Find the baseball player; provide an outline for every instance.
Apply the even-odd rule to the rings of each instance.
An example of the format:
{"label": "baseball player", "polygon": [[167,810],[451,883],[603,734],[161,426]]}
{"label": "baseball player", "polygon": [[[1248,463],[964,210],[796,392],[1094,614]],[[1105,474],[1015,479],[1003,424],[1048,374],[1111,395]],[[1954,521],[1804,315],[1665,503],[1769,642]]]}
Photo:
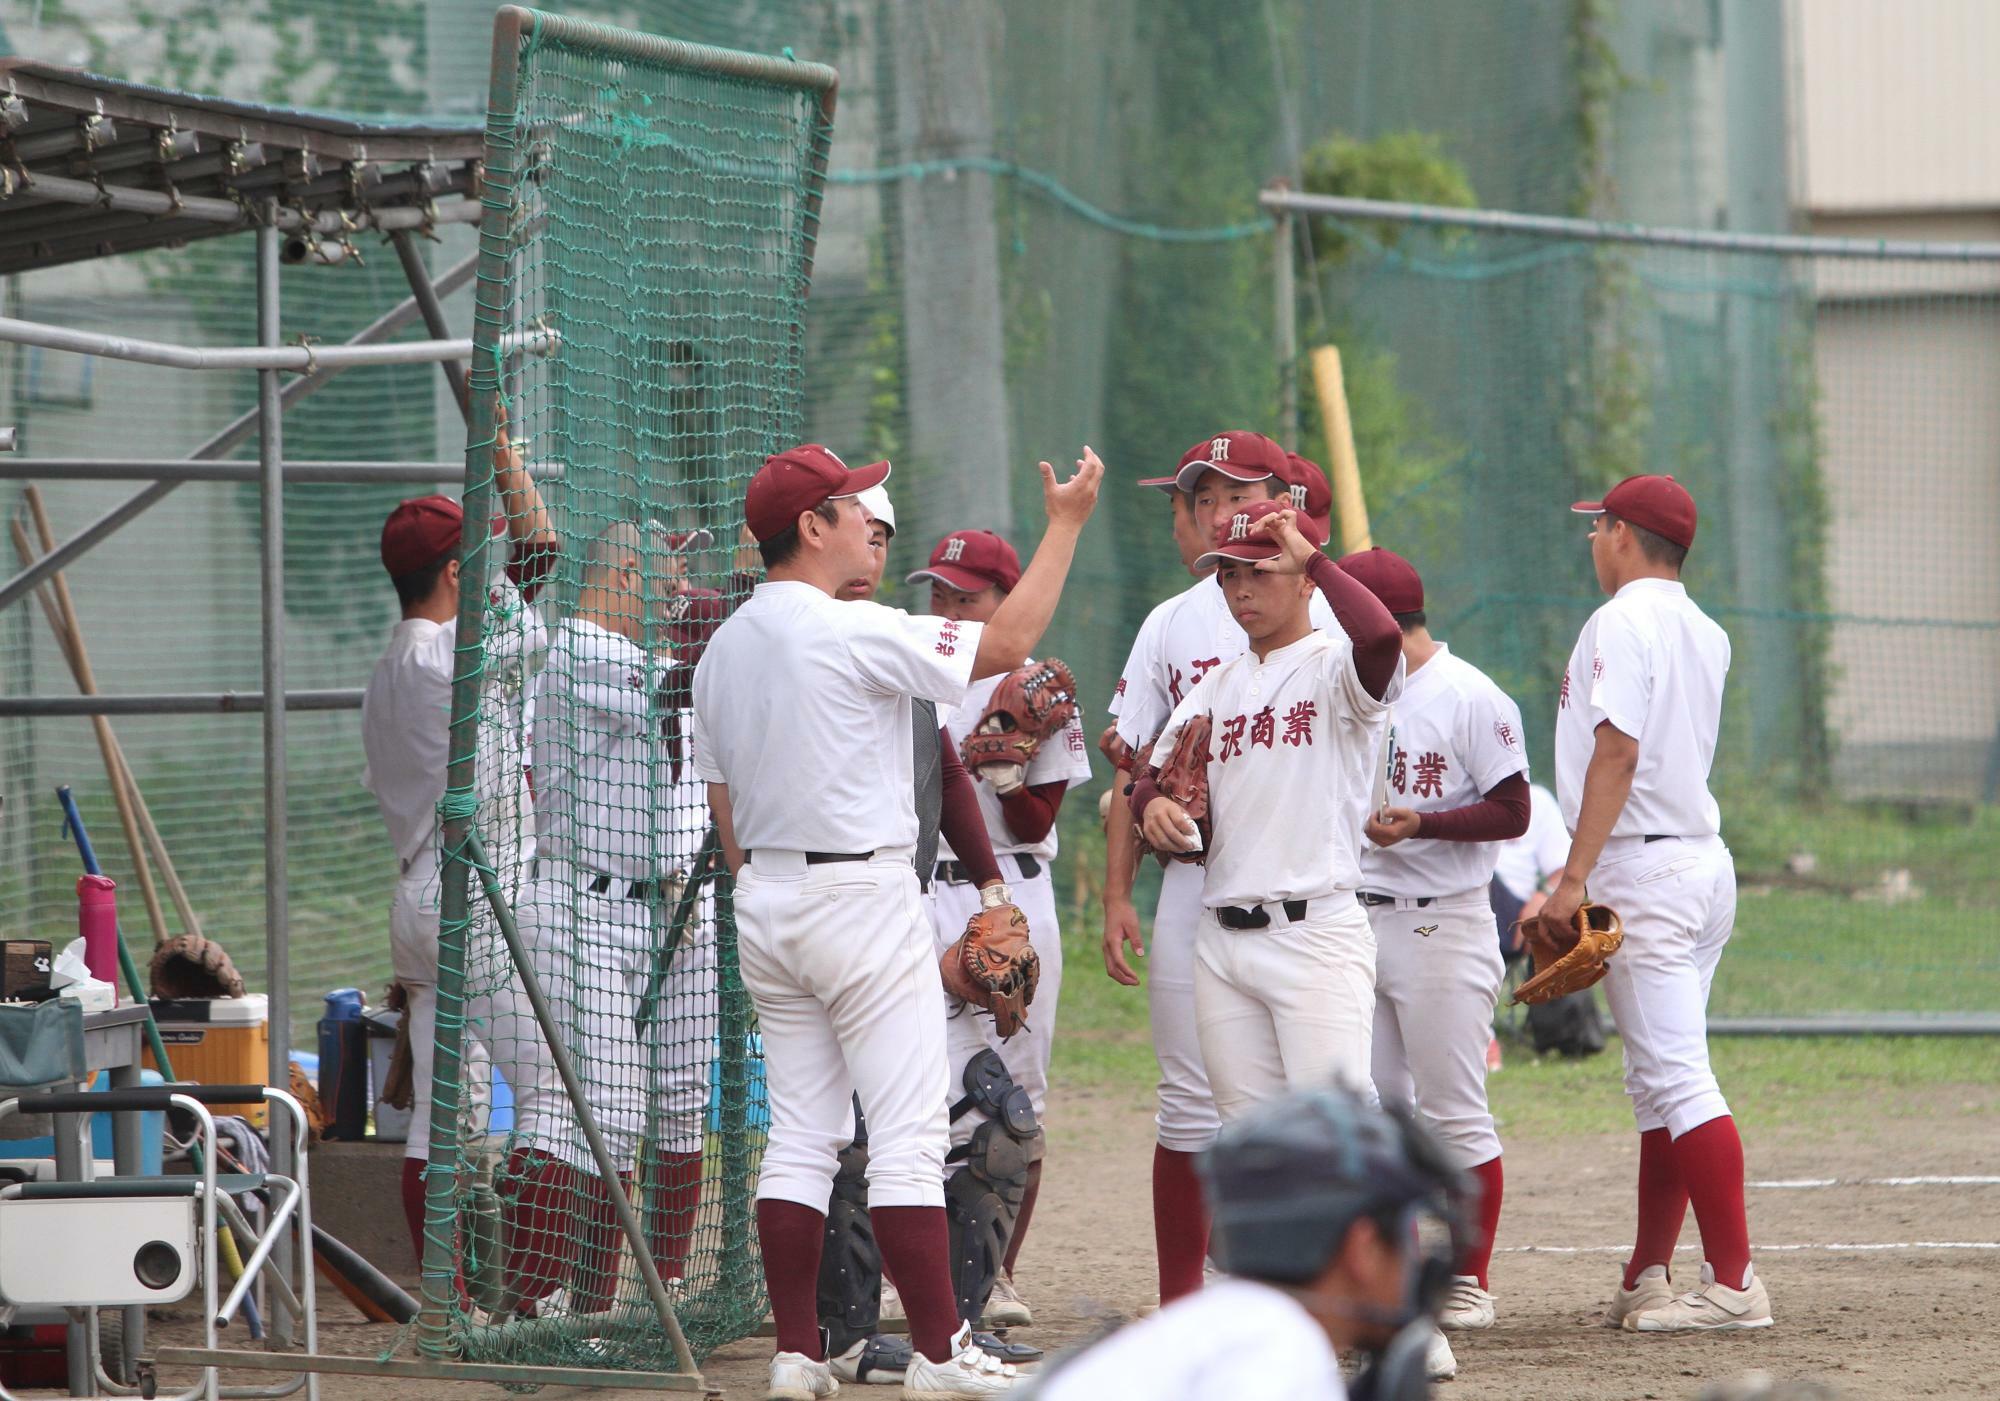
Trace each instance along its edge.
{"label": "baseball player", "polygon": [[[592,1113],[627,1184],[643,1169],[651,1250],[664,1279],[681,1277],[699,1191],[716,998],[713,930],[695,899],[669,960],[664,950],[706,828],[705,792],[694,776],[682,729],[660,698],[676,694],[672,658],[647,651],[649,622],[663,614],[662,599],[647,595],[648,566],[649,531],[619,520],[588,542],[577,603],[558,629],[532,689],[537,854],[517,912],[521,935],[563,1030]],[[509,1271],[520,1299],[538,1313],[603,1311],[611,1301],[619,1236],[609,1188],[600,1176],[566,1095],[552,1095],[518,1117],[503,1193],[513,1204]],[[655,531],[652,546],[683,547]]]}
{"label": "baseball player", "polygon": [[1113,1397],[1145,1397],[1152,1401],[1297,1401],[1340,1401],[1348,1396],[1337,1355],[1358,1353],[1368,1358],[1356,1390],[1380,1401],[1427,1396],[1422,1359],[1435,1295],[1450,1264],[1441,1250],[1456,1213],[1457,1176],[1412,1117],[1372,1106],[1361,1092],[1335,1087],[1287,1095],[1226,1126],[1200,1165],[1214,1219],[1214,1248],[1228,1278],[1051,1365],[1027,1392],[1039,1401],[1090,1401]]}
{"label": "baseball player", "polygon": [[[943,1189],[950,1094],[942,979],[912,860],[919,826],[913,800],[912,697],[957,705],[972,680],[1019,667],[1050,620],[1080,532],[1093,507],[1103,467],[1089,451],[1068,483],[1041,464],[1048,532],[1020,583],[987,624],[910,615],[867,602],[838,602],[837,591],[872,568],[868,513],[856,497],[889,476],[887,462],[851,470],[826,448],[811,443],[769,458],[746,489],[745,514],[766,563],[766,578],[713,636],[695,673],[694,756],[733,876],[741,969],[763,1032],[771,1127],[756,1197],[759,1236],[777,1336],[767,1395],[806,1401],[835,1391],[816,1316],[816,1277],[839,1151],[853,1139],[852,1098],[858,1093],[869,1123],[868,1201],[876,1241],[908,1315],[913,1354],[904,1382],[906,1395],[991,1395],[1011,1389],[1015,1372],[976,1347],[954,1304]],[[995,886],[985,900],[1007,904],[1006,891]]]}
{"label": "baseball player", "polygon": [[[1201,906],[1199,868],[1170,862],[1163,874],[1148,951],[1131,898],[1139,851],[1129,822],[1113,821],[1107,830],[1104,959],[1108,975],[1125,986],[1140,985],[1125,949],[1148,958],[1146,986],[1154,1048],[1159,1070],[1156,1150],[1153,1165],[1153,1209],[1161,1301],[1167,1302],[1201,1286],[1206,1252],[1206,1219],[1194,1166],[1196,1155],[1210,1144],[1219,1123],[1203,1064],[1194,1013],[1194,933]],[[1198,565],[1216,525],[1251,503],[1290,495],[1294,465],[1273,440],[1252,432],[1229,431],[1201,440],[1184,454],[1173,475],[1140,481],[1173,494],[1175,542],[1195,583],[1154,608],[1140,628],[1108,708],[1115,719],[1117,758],[1128,766],[1130,753],[1155,739],[1175,706],[1207,672],[1242,654],[1248,642],[1206,570]],[[1333,627],[1333,617],[1315,591],[1310,602],[1315,627]]]}
{"label": "baseball player", "polygon": [[1379,598],[1401,628],[1406,681],[1391,718],[1386,766],[1387,804],[1367,822],[1359,897],[1375,934],[1377,959],[1372,1075],[1383,1103],[1414,1108],[1456,1169],[1471,1174],[1480,1185],[1479,1207],[1439,1319],[1445,1328],[1487,1328],[1495,1321],[1488,1271],[1503,1189],[1502,1151],[1486,1099],[1486,1055],[1503,967],[1488,891],[1500,843],[1520,835],[1529,823],[1529,789],[1519,709],[1485,674],[1430,636],[1421,577],[1402,556],[1378,547],[1343,557],[1338,566]]}
{"label": "baseball player", "polygon": [[[389,516],[382,530],[381,557],[401,603],[401,618],[370,678],[361,709],[366,786],[374,794],[396,850],[401,875],[390,908],[391,965],[405,991],[414,1098],[399,1191],[415,1251],[423,1255],[423,1169],[428,1158],[435,1028],[440,890],[437,805],[445,790],[459,600],[463,514],[459,501],[436,495],[402,501]],[[489,585],[489,604],[501,625],[489,638],[477,784],[483,839],[502,870],[519,871],[531,840],[521,696],[526,668],[545,643],[531,603],[552,569],[559,548],[539,492],[507,435],[503,414],[493,461],[509,550]],[[560,1085],[547,1065],[503,1066],[517,1102]],[[466,1074],[474,1095],[482,1094],[488,1063],[475,1035],[467,1047]],[[494,1007],[472,1009],[474,1026],[494,1016]]]}
{"label": "baseball player", "polygon": [[[1621,481],[1599,501],[1578,502],[1572,510],[1594,517],[1589,540],[1598,583],[1610,598],[1584,625],[1561,682],[1555,734],[1557,794],[1572,841],[1562,876],[1542,906],[1544,920],[1567,921],[1587,897],[1619,912],[1626,936],[1602,984],[1624,1047],[1625,1081],[1641,1137],[1636,1241],[1606,1321],[1633,1331],[1664,1332],[1767,1327],[1773,1320],[1768,1293],[1751,1264],[1741,1141],[1709,1062],[1705,1015],[1711,980],[1733,926],[1736,892],[1732,857],[1721,839],[1719,807],[1708,789],[1731,650],[1728,636],[1688,596],[1679,572],[1696,533],[1697,513],[1691,494],[1670,476],[1640,475]],[[1705,1257],[1699,1287],[1676,1297],[1669,1282],[1671,1257],[1688,1206],[1692,1203]]]}
{"label": "baseball player", "polygon": [[[1011,892],[1035,932],[1042,970],[1030,1023],[1005,1041],[990,1022],[961,1007],[950,1020],[949,1048],[954,1083],[963,1082],[967,1066],[984,1051],[998,1057],[1009,1081],[1025,1093],[1036,1125],[1033,1151],[1039,1153],[1064,960],[1051,867],[1057,852],[1056,818],[1069,785],[1089,780],[1090,769],[1081,722],[1075,719],[1045,741],[1025,770],[992,781],[983,769],[976,790],[984,829]],[[907,582],[929,584],[931,614],[964,622],[988,622],[1022,576],[1017,554],[1003,538],[988,530],[958,530],[940,538],[925,567],[907,575]],[[994,1326],[1027,1325],[1033,1318],[1011,1278],[1037,1199],[1043,1163],[1037,1156],[1027,1164],[1018,1208],[992,1203],[993,1213],[1007,1217],[1005,1256],[994,1279],[958,1280],[962,1300],[991,1288],[983,1316]],[[979,907],[978,874],[949,841],[939,852],[930,894],[940,953],[955,939]],[[983,1147],[997,1131],[983,1128],[994,1116],[968,1112],[953,1122],[954,1149],[967,1154],[967,1165],[956,1171],[948,1202],[975,1215],[984,1194],[972,1188],[990,1174]],[[949,749],[958,749],[979,724],[1002,676],[977,681],[945,719]]]}

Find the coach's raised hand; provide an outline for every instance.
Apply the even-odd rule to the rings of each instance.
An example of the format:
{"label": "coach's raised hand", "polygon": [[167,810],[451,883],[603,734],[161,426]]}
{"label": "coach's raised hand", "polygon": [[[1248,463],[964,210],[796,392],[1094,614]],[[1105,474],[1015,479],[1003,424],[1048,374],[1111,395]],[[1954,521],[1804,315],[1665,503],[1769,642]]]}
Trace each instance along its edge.
{"label": "coach's raised hand", "polygon": [[1072,478],[1060,482],[1048,461],[1039,464],[1048,521],[1042,539],[1021,578],[981,632],[972,672],[973,679],[1009,672],[1024,664],[1050,623],[1073,559],[1078,536],[1094,510],[1105,467],[1087,445]]}

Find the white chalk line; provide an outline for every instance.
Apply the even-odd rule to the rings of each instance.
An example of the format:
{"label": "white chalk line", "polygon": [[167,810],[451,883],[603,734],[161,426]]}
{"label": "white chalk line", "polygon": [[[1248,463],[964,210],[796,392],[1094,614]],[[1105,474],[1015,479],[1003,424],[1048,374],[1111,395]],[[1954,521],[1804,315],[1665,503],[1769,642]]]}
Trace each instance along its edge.
{"label": "white chalk line", "polygon": [[1754,1180],[1745,1183],[1748,1188],[1772,1190],[1800,1190],[1852,1186],[1908,1187],[1919,1186],[1987,1186],[2000,1185],[2000,1175],[1931,1175],[1849,1179],[1813,1178]]}
{"label": "white chalk line", "polygon": [[[1824,1252],[1828,1253],[1961,1250],[1970,1251],[2000,1251],[2000,1241],[1914,1241],[1908,1242],[1850,1243],[1805,1243],[1771,1244],[1752,1242],[1752,1253]],[[1580,1255],[1608,1254],[1630,1255],[1630,1245],[1608,1246],[1555,1246],[1527,1245],[1496,1247],[1496,1253]],[[1680,1247],[1681,1253],[1698,1252],[1699,1247]]]}

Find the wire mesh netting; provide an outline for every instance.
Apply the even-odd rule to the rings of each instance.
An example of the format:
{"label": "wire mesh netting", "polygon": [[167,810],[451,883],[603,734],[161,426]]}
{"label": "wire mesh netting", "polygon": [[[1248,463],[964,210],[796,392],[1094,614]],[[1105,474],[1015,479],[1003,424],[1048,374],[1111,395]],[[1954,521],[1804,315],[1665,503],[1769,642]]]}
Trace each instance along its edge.
{"label": "wire mesh netting", "polygon": [[[456,1197],[430,1191],[433,1296],[462,1307],[452,1281],[462,1266],[480,1316],[464,1310],[464,1355],[475,1360],[660,1368],[674,1360],[618,1220],[589,1123],[637,1209],[653,1264],[670,1281],[695,1355],[748,1331],[764,1313],[749,1201],[763,1138],[761,1064],[735,959],[727,889],[689,749],[692,665],[741,584],[732,570],[743,482],[752,466],[797,438],[803,419],[802,318],[831,110],[820,101],[831,70],[770,63],[763,74],[727,70],[734,57],[530,13],[514,83],[495,79],[471,391],[504,404],[507,443],[479,439],[471,455],[495,474],[467,492],[474,510],[490,501],[494,528],[470,529],[462,606],[484,611],[484,637],[462,637],[455,745],[475,747],[472,788],[448,788],[441,810],[473,817],[481,848],[444,841],[446,890],[477,868],[471,919],[441,923],[439,1043],[431,1164],[454,1169]],[[499,920],[507,908],[579,1085],[585,1116],[563,1086]],[[480,1101],[489,1061],[513,1091],[512,1131],[492,1134]],[[501,359],[501,336],[540,327],[558,340],[551,354]],[[540,489],[529,486],[522,457],[560,465]],[[463,965],[463,1006],[451,1005],[452,970]]]}

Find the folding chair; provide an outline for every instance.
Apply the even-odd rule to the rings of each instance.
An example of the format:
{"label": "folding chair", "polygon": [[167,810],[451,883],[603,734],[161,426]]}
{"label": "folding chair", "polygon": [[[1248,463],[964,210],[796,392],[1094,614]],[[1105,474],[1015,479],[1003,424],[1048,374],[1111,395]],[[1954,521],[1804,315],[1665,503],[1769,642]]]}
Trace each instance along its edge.
{"label": "folding chair", "polygon": [[[19,1183],[0,1188],[0,1299],[12,1304],[56,1306],[84,1314],[98,1388],[108,1395],[157,1395],[150,1367],[141,1366],[139,1387],[122,1385],[107,1375],[99,1358],[98,1309],[171,1303],[202,1289],[205,1347],[216,1349],[218,1331],[231,1323],[285,1230],[296,1225],[301,1284],[296,1292],[280,1271],[270,1270],[265,1282],[281,1302],[302,1318],[306,1353],[318,1352],[305,1114],[290,1094],[271,1087],[184,1084],[100,1092],[26,1095],[0,1102],[0,1121],[15,1113],[73,1114],[184,1108],[196,1118],[202,1151],[200,1175]],[[285,1109],[298,1175],[218,1173],[217,1133],[206,1103],[233,1104],[262,1099]],[[265,1229],[243,1261],[242,1274],[221,1298],[218,1220],[246,1243],[253,1237],[232,1196],[250,1191],[265,1191],[269,1204]],[[170,1401],[286,1396],[304,1387],[309,1401],[317,1401],[317,1375],[307,1372],[265,1388],[219,1388],[217,1368],[208,1366],[194,1385]],[[19,1401],[2,1385],[0,1401]]]}

